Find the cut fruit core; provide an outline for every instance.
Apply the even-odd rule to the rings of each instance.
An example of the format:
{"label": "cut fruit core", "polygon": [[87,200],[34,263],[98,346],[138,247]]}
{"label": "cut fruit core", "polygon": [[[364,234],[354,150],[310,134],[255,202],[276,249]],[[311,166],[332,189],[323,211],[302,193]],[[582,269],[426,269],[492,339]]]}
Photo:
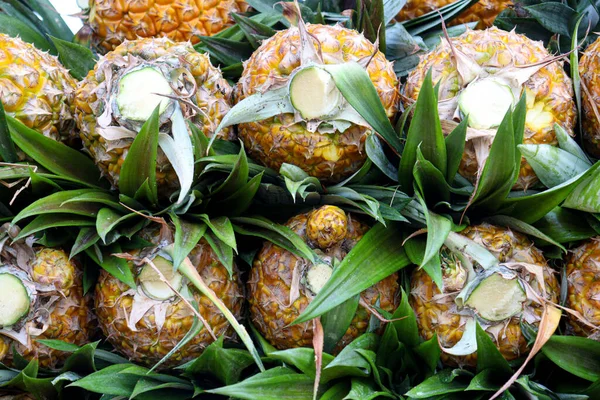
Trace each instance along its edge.
{"label": "cut fruit core", "polygon": [[305,120],[324,119],[333,114],[340,104],[343,98],[340,91],[338,90],[332,77],[328,72],[316,67],[309,67],[301,70],[296,73],[291,80],[289,89],[290,93],[290,100],[293,106]]}
{"label": "cut fruit core", "polygon": [[323,263],[319,263],[312,266],[308,269],[306,277],[306,282],[309,290],[316,295],[320,292],[332,275],[333,271],[332,267],[327,264]]}
{"label": "cut fruit core", "polygon": [[144,67],[130,72],[124,75],[119,82],[119,91],[116,100],[117,105],[123,118],[135,121],[144,121],[148,120],[155,108],[160,105],[159,112],[161,114],[166,110],[172,100],[163,95],[173,95],[173,91],[169,83],[160,71],[151,67]]}
{"label": "cut fruit core", "polygon": [[[143,290],[147,296],[153,299],[162,301],[172,298],[176,293],[161,279],[159,275],[152,266],[147,264],[142,269],[138,277]],[[164,277],[176,291],[180,290],[182,286],[183,278],[181,274],[176,271],[174,271],[173,264],[164,258],[159,256],[156,256],[153,261],[154,266],[161,272]]]}
{"label": "cut fruit core", "polygon": [[2,273],[0,276],[0,327],[4,327],[11,326],[18,322],[21,318],[28,314],[30,308],[31,300],[27,290],[22,281],[14,275],[7,273]]}
{"label": "cut fruit core", "polygon": [[524,302],[527,300],[526,295],[517,278],[512,279],[508,279],[497,273],[495,273],[482,280],[480,284],[475,288],[465,303],[469,307],[475,310],[480,317],[490,321],[500,321],[513,316],[522,311]]}
{"label": "cut fruit core", "polygon": [[502,121],[507,111],[514,105],[515,99],[512,91],[510,87],[495,80],[491,79],[482,79],[473,81],[460,93],[458,101],[460,110],[465,117],[468,117],[468,123],[469,127],[477,129],[488,129],[498,127]]}

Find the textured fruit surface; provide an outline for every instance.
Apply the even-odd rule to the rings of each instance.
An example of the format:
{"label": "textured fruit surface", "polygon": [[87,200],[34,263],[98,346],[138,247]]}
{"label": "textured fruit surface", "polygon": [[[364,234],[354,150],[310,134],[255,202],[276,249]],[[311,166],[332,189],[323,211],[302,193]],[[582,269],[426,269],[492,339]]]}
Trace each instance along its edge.
{"label": "textured fruit surface", "polygon": [[[415,269],[411,281],[410,303],[416,315],[420,334],[426,341],[436,334],[441,345],[445,348],[453,347],[462,337],[466,322],[465,313],[458,308],[455,299],[461,287],[450,287],[445,283],[447,292],[442,293],[423,269]],[[558,298],[558,281],[542,254],[526,236],[508,229],[485,224],[466,228],[462,234],[485,248],[496,256],[501,263],[524,263],[534,265],[543,270],[544,284],[547,299],[556,302]],[[508,360],[513,360],[529,352],[527,341],[522,333],[520,324],[522,319],[536,326],[538,325],[544,308],[538,303],[528,301],[521,316],[514,316],[485,328],[503,356]],[[442,352],[442,361],[449,365],[476,366],[476,353],[465,356],[455,356]],[[541,285],[531,273],[519,274],[535,290],[542,290]],[[448,277],[447,270],[451,268],[446,257],[442,257],[443,274]]]}
{"label": "textured fruit surface", "polygon": [[600,39],[597,39],[584,51],[579,63],[579,69],[581,80],[583,108],[582,122],[583,128],[583,139],[586,150],[596,157],[600,157],[600,80],[598,72],[600,68],[600,62],[598,59],[598,53],[600,50]]}
{"label": "textured fruit surface", "polygon": [[[310,266],[308,262],[275,245],[270,242],[266,242],[255,258],[248,283],[250,309],[252,322],[272,345],[279,349],[312,346],[313,331],[311,322],[289,326],[303,311],[314,296],[301,281]],[[336,207],[326,206],[320,209],[293,217],[286,224],[320,254],[325,258],[335,258],[341,261],[362,237],[369,227],[348,215],[345,229],[346,235],[334,245],[324,248],[319,248],[318,241],[310,240],[308,231],[312,222],[327,220],[339,222],[338,215],[344,212]],[[379,301],[379,307],[392,313],[399,305],[397,274],[393,274],[363,292],[360,297],[369,305],[374,305]],[[345,335],[338,343],[335,352],[339,351],[353,340],[365,332],[369,325],[371,313],[360,305]],[[337,227],[331,231],[338,231],[343,228]]]}
{"label": "textured fruit surface", "polygon": [[[95,303],[100,326],[104,334],[112,345],[132,361],[148,366],[153,366],[171,351],[183,338],[192,326],[195,316],[188,306],[177,296],[158,304],[154,309],[147,310],[135,326],[135,330],[131,329],[128,323],[135,301],[141,295],[108,273],[102,270],[96,288]],[[208,244],[203,240],[194,249],[189,257],[201,277],[236,317],[240,317],[243,301],[243,290],[236,272],[230,279],[226,268],[221,264]],[[218,337],[224,334],[230,335],[232,331],[226,319],[211,301],[195,289],[192,284],[188,283],[188,289],[197,303],[199,312]],[[168,359],[160,368],[172,368],[199,356],[202,352],[213,340],[207,328],[203,327],[197,335]],[[164,321],[157,321],[159,308],[164,310]],[[132,262],[127,262],[134,273],[136,268]],[[145,240],[151,239],[156,243],[156,238],[149,237]],[[132,256],[140,251],[131,251]]]}
{"label": "textured fruit surface", "polygon": [[600,238],[593,238],[570,252],[567,261],[567,277],[568,293],[566,306],[577,312],[585,319],[585,322],[572,315],[569,315],[569,323],[571,327],[576,334],[594,337],[598,338],[600,323]]}
{"label": "textured fruit surface", "polygon": [[88,25],[92,28],[94,44],[102,51],[110,51],[126,40],[154,37],[167,37],[176,42],[190,41],[195,44],[199,42],[198,36],[211,36],[230,26],[235,23],[229,13],[236,13],[245,12],[249,6],[245,1],[239,0],[91,0]]}
{"label": "textured fruit surface", "polygon": [[77,141],[76,127],[74,117],[74,98],[77,85],[76,81],[54,56],[36,49],[34,46],[19,39],[0,33],[0,97],[6,113],[14,117],[29,127],[52,139],[72,145]]}
{"label": "textured fruit surface", "polygon": [[[363,143],[371,131],[355,124],[342,133],[336,131],[331,134],[312,133],[308,131],[304,122],[294,123],[294,114],[284,114],[261,121],[239,125],[239,134],[252,158],[277,171],[283,163],[293,164],[301,168],[311,175],[325,181],[334,182],[339,181],[357,171],[367,158]],[[396,114],[398,100],[397,79],[390,62],[363,36],[357,32],[340,26],[308,25],[308,32],[320,42],[320,50],[325,64],[336,64],[367,59],[375,53],[368,66],[367,71],[390,118]],[[236,102],[260,91],[262,87],[290,76],[293,71],[300,66],[300,38],[297,27],[279,32],[264,42],[261,46],[244,65],[244,71],[236,88]]]}
{"label": "textured fruit surface", "polygon": [[[78,264],[74,260],[70,260],[68,255],[64,250],[53,248],[42,248],[37,250],[30,264],[30,274],[32,281],[37,284],[55,288],[53,292],[38,293],[38,297],[44,297],[36,302],[31,313],[42,318],[47,326],[44,330],[36,317],[26,326],[30,333],[28,346],[6,338],[4,344],[0,344],[0,354],[4,353],[5,344],[15,345],[16,350],[26,359],[38,358],[40,367],[49,368],[56,368],[71,354],[52,349],[36,341],[38,339],[53,339],[63,341],[81,346],[89,342],[95,331],[95,317],[91,308],[91,297],[83,295],[83,272]],[[12,361],[12,354],[9,350],[2,361],[10,365]],[[42,329],[42,333],[36,333],[38,329]]]}
{"label": "textured fruit surface", "polygon": [[[180,106],[185,109],[186,103],[194,103],[186,107],[185,114],[207,137],[211,137],[214,130],[222,118],[230,110],[231,88],[218,69],[212,66],[208,57],[195,51],[189,43],[175,43],[168,39],[144,39],[135,41],[126,42],[100,60],[79,87],[76,100],[77,110],[77,122],[81,132],[81,138],[85,147],[105,174],[116,187],[118,185],[121,168],[130,147],[133,141],[133,137],[114,139],[106,133],[108,129],[115,130],[130,129],[125,121],[117,119],[111,100],[122,76],[133,69],[143,66],[150,66],[166,71],[177,78],[171,84],[183,86],[178,91],[181,99]],[[179,181],[175,171],[163,151],[159,147],[158,152],[156,174],[159,195],[168,196],[179,188]],[[233,129],[226,129],[220,132],[219,137],[229,139],[234,137]],[[162,121],[161,132],[170,130],[170,122]]]}
{"label": "textured fruit surface", "polygon": [[[558,145],[553,124],[559,124],[572,135],[576,120],[576,110],[571,82],[564,71],[561,64],[555,62],[539,70],[524,83],[527,111],[523,144],[543,144]],[[507,32],[494,28],[481,31],[469,31],[457,38],[452,39],[453,46],[473,59],[488,72],[492,74],[503,68],[528,65],[547,59],[551,56],[541,42],[536,42],[514,32]],[[440,83],[439,101],[454,99],[463,89],[451,48],[444,40],[435,50],[422,57],[418,66],[409,75],[405,88],[405,97],[415,102],[427,73],[431,69],[434,84]],[[478,164],[475,148],[470,140],[466,145],[459,172],[464,177],[474,182],[477,175]],[[532,168],[523,157],[519,177],[514,189],[526,189],[539,181]]]}
{"label": "textured fruit surface", "polygon": [[[509,0],[479,0],[479,1],[461,13],[448,24],[449,26],[473,22],[479,22],[476,28],[481,29],[491,27],[497,15],[514,2]],[[445,6],[457,0],[408,0],[396,18],[399,22],[413,19]]]}

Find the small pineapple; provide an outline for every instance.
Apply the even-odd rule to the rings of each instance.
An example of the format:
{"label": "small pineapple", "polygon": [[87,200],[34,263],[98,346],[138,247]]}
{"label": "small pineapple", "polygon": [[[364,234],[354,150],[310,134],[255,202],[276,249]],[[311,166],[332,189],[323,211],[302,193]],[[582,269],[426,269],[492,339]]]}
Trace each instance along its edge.
{"label": "small pineapple", "polygon": [[236,107],[240,107],[253,95],[280,93],[282,109],[272,113],[270,117],[257,120],[250,115],[239,124],[239,135],[251,157],[268,167],[279,170],[283,163],[292,164],[323,181],[338,182],[356,172],[366,161],[365,140],[373,131],[353,108],[347,104],[326,69],[327,65],[356,62],[365,68],[380,98],[388,117],[392,118],[396,115],[399,96],[397,88],[398,81],[391,64],[379,50],[359,32],[345,28],[340,25],[333,26],[304,24],[298,11],[292,3],[281,3],[287,5],[284,12],[295,25],[264,41],[245,64],[243,73],[236,87]]}
{"label": "small pineapple", "polygon": [[[41,339],[56,339],[81,346],[89,342],[95,331],[95,319],[91,307],[91,297],[83,295],[83,271],[75,260],[70,260],[68,254],[61,249],[32,245],[30,240],[19,240],[9,245],[5,243],[0,255],[2,260],[0,268],[0,329],[0,360],[7,365],[12,365],[12,345],[24,359],[38,359],[40,367],[57,369],[69,354],[48,347],[35,340]],[[2,228],[4,237],[9,236],[8,241],[18,233],[17,229],[6,224]]]}
{"label": "small pineapple", "polygon": [[599,99],[600,85],[597,72],[600,66],[597,59],[597,54],[600,49],[600,38],[598,38],[584,51],[579,63],[579,70],[581,79],[583,112],[582,118],[583,132],[583,140],[586,150],[595,157],[600,157],[600,103]]}
{"label": "small pineapple", "polygon": [[[438,108],[441,120],[453,124],[458,120],[468,117],[467,141],[459,172],[464,177],[474,182],[486,160],[496,131],[508,109],[515,106],[524,92],[526,96],[526,117],[523,144],[558,144],[553,126],[558,123],[572,136],[575,125],[576,112],[571,81],[560,64],[548,52],[543,45],[515,32],[506,32],[495,28],[479,31],[469,31],[449,42],[445,40],[433,51],[423,56],[418,66],[409,75],[404,90],[406,106],[417,100],[419,92],[427,73],[431,70],[433,82],[440,85]],[[523,158],[518,181],[513,189],[527,189],[539,181],[531,166]]]}
{"label": "small pineapple", "polygon": [[[324,206],[313,211],[295,216],[285,224],[302,238],[321,256],[323,264],[313,264],[269,242],[265,243],[255,258],[248,283],[251,320],[268,341],[278,349],[312,346],[313,331],[311,322],[289,326],[303,311],[329,279],[337,262],[341,261],[366,232],[370,228],[336,206]],[[399,304],[397,274],[393,274],[365,291],[361,295],[363,302],[373,306],[377,305],[382,309],[393,312]],[[338,343],[334,352],[338,352],[353,340],[365,332],[369,325],[371,314],[365,307],[359,306],[356,314],[345,334]]]}
{"label": "small pineapple", "polygon": [[[197,53],[189,43],[176,43],[166,38],[158,39],[144,39],[126,42],[102,58],[80,84],[76,97],[77,121],[84,146],[114,186],[118,186],[121,168],[134,139],[155,108],[159,108],[160,133],[156,172],[158,191],[163,198],[182,188],[182,180],[187,186],[182,190],[189,189],[190,182],[185,180],[193,171],[193,158],[192,145],[185,119],[195,124],[207,137],[211,137],[220,120],[230,109],[231,88],[218,69],[212,66],[207,55]],[[220,134],[220,138],[231,139],[235,137],[232,129],[225,129]]]}
{"label": "small pineapple", "polygon": [[[466,352],[454,351],[455,347],[467,333],[469,326],[477,320],[490,336],[506,360],[515,360],[529,351],[526,339],[521,330],[521,322],[526,322],[535,326],[539,325],[543,309],[540,298],[556,302],[559,292],[557,279],[542,254],[526,236],[509,229],[487,224],[467,227],[461,234],[484,247],[498,259],[499,265],[484,269],[461,252],[453,252],[445,246],[441,251],[443,286],[441,291],[423,269],[416,269],[412,275],[409,301],[416,315],[420,335],[426,340],[431,339],[435,333],[442,348],[442,361],[447,365],[476,366],[477,354],[471,350]],[[544,283],[537,279],[543,275]],[[529,292],[536,295],[530,297]]]}
{"label": "small pineapple", "polygon": [[141,38],[166,37],[176,42],[185,42],[190,41],[194,44],[199,42],[199,36],[211,36],[234,24],[231,14],[248,11],[249,5],[244,0],[221,0],[217,1],[195,0],[140,1],[132,0],[89,0],[88,19],[86,24],[91,31],[93,45],[101,52],[111,51],[126,40],[133,40]]}
{"label": "small pineapple", "polygon": [[[132,361],[151,367],[165,357],[184,337],[192,327],[196,315],[190,308],[161,278],[149,263],[128,261],[128,265],[136,280],[137,288],[133,289],[103,270],[98,280],[95,293],[95,303],[100,327],[110,343]],[[176,291],[191,304],[197,303],[197,310],[206,322],[201,331],[159,367],[163,369],[175,367],[199,356],[213,340],[209,328],[216,337],[231,334],[230,324],[213,303],[205,296],[199,293],[190,282],[179,273],[173,271],[173,265],[167,250],[174,243],[170,229],[156,229],[150,226],[138,234],[140,238],[155,245],[144,249],[129,251],[130,255],[140,261],[145,258],[149,259]],[[243,291],[237,271],[230,277],[228,271],[219,261],[208,243],[203,238],[188,256],[202,278],[237,318],[241,316],[243,300]]]}
{"label": "small pineapple", "polygon": [[[73,146],[78,140],[74,118],[74,98],[77,85],[76,81],[54,56],[38,50],[34,46],[19,39],[0,33],[0,99],[7,114],[14,117],[27,126],[50,138]],[[24,159],[24,154],[19,157]]]}
{"label": "small pineapple", "polygon": [[[449,25],[456,25],[474,22],[480,22],[476,25],[478,29],[484,29],[492,26],[495,19],[504,9],[513,4],[512,0],[480,0],[464,11],[451,21]],[[414,19],[428,13],[452,3],[457,0],[429,0],[425,1],[417,0],[408,0],[396,18],[400,22]]]}
{"label": "small pineapple", "polygon": [[568,293],[566,305],[569,308],[579,313],[582,319],[570,314],[569,325],[575,334],[600,339],[600,238],[596,237],[591,239],[571,251],[567,259],[566,271],[567,275],[567,287]]}

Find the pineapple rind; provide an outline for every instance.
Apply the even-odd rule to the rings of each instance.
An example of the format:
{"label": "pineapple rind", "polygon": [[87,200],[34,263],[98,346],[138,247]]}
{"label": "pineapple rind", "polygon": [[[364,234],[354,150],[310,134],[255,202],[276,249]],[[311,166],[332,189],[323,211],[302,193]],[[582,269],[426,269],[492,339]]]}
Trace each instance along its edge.
{"label": "pineapple rind", "polygon": [[[573,135],[576,119],[576,111],[571,80],[566,74],[560,63],[556,62],[542,68],[525,82],[524,87],[527,98],[527,115],[523,140],[523,144],[547,144],[556,146],[558,142],[554,130],[554,123],[561,125],[569,134]],[[550,55],[541,42],[537,42],[514,32],[505,32],[494,27],[483,31],[469,31],[452,40],[453,45],[490,72],[502,68],[527,65],[547,59]],[[406,104],[417,100],[419,92],[427,73],[431,68],[434,85],[440,82],[439,101],[455,98],[463,88],[453,58],[450,46],[445,41],[435,49],[422,57],[419,64],[409,75],[404,90],[407,100]],[[464,177],[474,182],[477,176],[478,166],[474,145],[467,141],[459,169],[459,173]],[[530,165],[522,157],[519,177],[514,189],[526,189],[539,181]]]}
{"label": "pineapple rind", "polygon": [[[337,182],[357,171],[366,160],[365,139],[372,131],[354,124],[343,133],[322,134],[309,132],[303,122],[295,123],[293,114],[284,114],[257,122],[239,124],[239,135],[252,158],[277,171],[283,163],[294,164],[322,181]],[[397,87],[398,82],[391,63],[361,34],[338,25],[337,26],[307,25],[308,32],[319,40],[325,64],[335,64],[366,59],[375,54],[368,67],[367,71],[377,91],[388,116],[392,118],[396,114],[399,95]],[[272,84],[288,77],[300,64],[300,39],[297,27],[279,32],[264,42],[244,65],[244,71],[236,87],[236,103],[260,91],[263,86]]]}
{"label": "pineapple rind", "polygon": [[[311,347],[313,338],[312,321],[289,326],[303,311],[308,305],[312,296],[309,290],[300,286],[298,298],[290,305],[290,295],[295,268],[307,268],[304,260],[270,242],[266,242],[255,258],[248,282],[248,295],[252,323],[271,344],[280,350],[298,347]],[[395,273],[362,292],[361,297],[367,304],[376,305],[389,312],[393,312],[399,304],[398,290],[399,292],[398,275]],[[344,239],[338,246],[331,247],[325,254],[337,257],[340,261],[368,230],[368,226],[354,219],[348,213],[347,232]],[[359,305],[357,312],[344,336],[337,344],[334,353],[341,351],[344,347],[367,330],[371,315],[366,309]],[[325,251],[307,237],[307,228],[309,217],[317,211],[296,215],[285,224],[317,251]]]}
{"label": "pineapple rind", "polygon": [[600,81],[598,71],[600,68],[600,62],[598,59],[598,53],[600,50],[600,37],[585,49],[579,63],[579,70],[582,88],[582,116],[583,142],[587,150],[595,157],[600,157],[600,93]]}
{"label": "pineapple rind", "polygon": [[[429,276],[423,269],[415,269],[411,279],[411,289],[409,301],[416,315],[420,334],[423,339],[428,340],[436,334],[441,345],[445,348],[453,347],[461,338],[465,330],[466,318],[467,314],[460,310],[454,301],[459,291],[454,290],[442,294]],[[548,301],[557,302],[559,292],[557,279],[541,253],[526,236],[508,229],[486,224],[466,228],[461,234],[483,246],[495,255],[501,263],[518,262],[532,264],[542,267]],[[509,361],[520,357],[529,351],[526,340],[521,330],[521,316],[515,316],[503,321],[487,326],[486,330],[502,355]],[[445,364],[455,366],[476,366],[477,358],[476,353],[465,356],[455,356],[442,352],[442,360]],[[544,306],[530,301],[525,303],[524,313],[535,319],[534,326],[539,325]],[[541,287],[533,277],[527,276],[528,283],[536,290]],[[442,261],[442,268],[446,267]]]}

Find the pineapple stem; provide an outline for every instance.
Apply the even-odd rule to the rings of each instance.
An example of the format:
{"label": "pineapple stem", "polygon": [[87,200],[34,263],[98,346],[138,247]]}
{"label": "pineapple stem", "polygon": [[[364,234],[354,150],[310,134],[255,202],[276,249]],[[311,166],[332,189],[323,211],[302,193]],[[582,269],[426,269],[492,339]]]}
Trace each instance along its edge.
{"label": "pineapple stem", "polygon": [[301,115],[304,119],[311,120],[322,120],[335,113],[341,103],[343,98],[332,77],[329,73],[320,68],[314,66],[301,69],[294,75],[290,82],[290,99],[293,106]]}
{"label": "pineapple stem", "polygon": [[459,95],[458,104],[461,112],[466,118],[468,115],[468,123],[469,127],[477,129],[489,129],[498,127],[502,121],[507,111],[516,104],[512,91],[510,87],[492,78],[485,78],[476,80],[469,84]]}
{"label": "pineapple stem", "polygon": [[9,273],[2,273],[0,276],[0,328],[11,326],[18,322],[23,317],[28,314],[30,308],[31,300],[27,290],[22,281],[16,276]]}
{"label": "pineapple stem", "polygon": [[122,117],[128,120],[144,122],[148,120],[157,106],[160,106],[159,113],[163,115],[172,101],[165,96],[174,94],[170,84],[159,70],[147,66],[142,68],[134,70],[123,75],[119,83],[119,89],[116,99],[117,106]]}

